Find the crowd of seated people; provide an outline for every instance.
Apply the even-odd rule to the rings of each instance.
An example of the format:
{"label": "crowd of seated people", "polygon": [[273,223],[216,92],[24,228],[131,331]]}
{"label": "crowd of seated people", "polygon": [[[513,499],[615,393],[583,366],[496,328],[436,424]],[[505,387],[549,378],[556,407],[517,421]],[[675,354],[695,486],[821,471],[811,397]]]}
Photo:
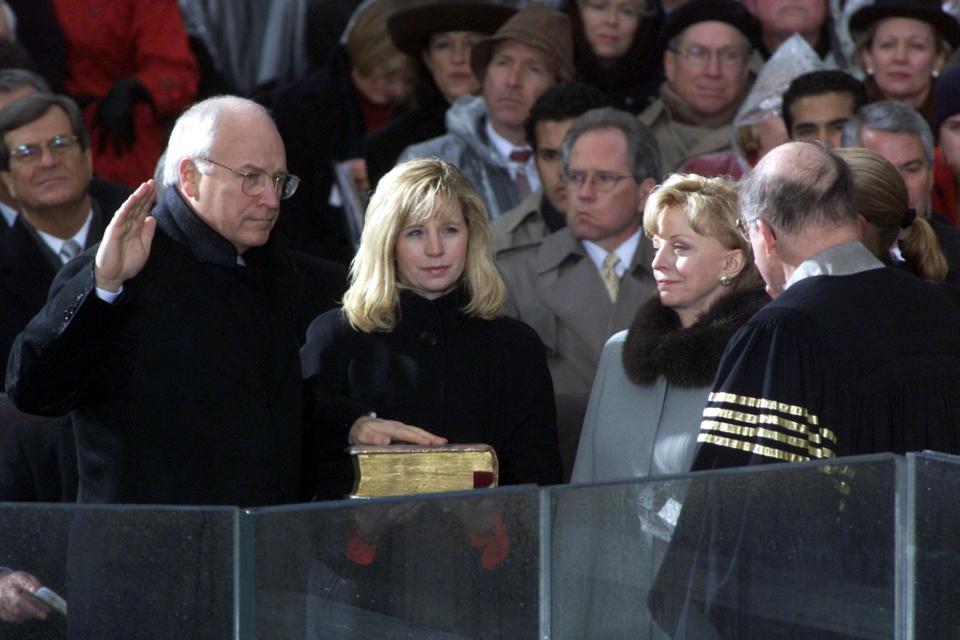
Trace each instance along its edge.
{"label": "crowd of seated people", "polygon": [[[0,351],[8,398],[29,415],[0,423],[0,500],[265,505],[344,497],[354,479],[343,449],[349,444],[485,442],[495,447],[505,484],[600,481],[760,462],[933,447],[960,453],[960,436],[899,434],[786,453],[762,439],[729,438],[716,418],[744,373],[720,354],[750,330],[761,336],[801,290],[838,295],[830,276],[853,273],[879,287],[878,269],[893,270],[891,290],[952,317],[960,264],[960,66],[955,66],[959,21],[934,0],[797,1],[786,12],[767,0],[571,0],[545,3],[484,0],[369,0],[322,40],[339,42],[299,78],[278,80],[272,95],[211,97],[197,93],[205,84],[174,0],[112,3],[101,17],[53,0],[45,18],[21,2],[1,3],[0,68]],[[36,585],[29,575],[0,576],[0,621],[39,616],[34,606],[3,604]],[[807,396],[793,404],[843,420],[836,400]],[[945,372],[960,368],[954,343],[928,345]],[[176,412],[177,428],[165,433],[157,407]],[[50,31],[59,45],[39,54],[35,39]],[[100,20],[114,37],[92,42]],[[795,180],[781,174],[791,158],[798,166]],[[750,323],[761,308],[769,324]],[[852,432],[837,424],[830,437]]]}

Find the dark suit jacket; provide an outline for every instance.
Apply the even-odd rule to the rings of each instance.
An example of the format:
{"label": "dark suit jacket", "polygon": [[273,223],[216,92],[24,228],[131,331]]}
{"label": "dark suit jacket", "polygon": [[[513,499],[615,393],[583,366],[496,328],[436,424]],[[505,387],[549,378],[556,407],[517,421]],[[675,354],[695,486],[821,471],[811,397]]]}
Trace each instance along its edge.
{"label": "dark suit jacket", "polygon": [[[0,338],[0,361],[3,365],[0,377],[2,383],[10,347],[16,337],[29,321],[45,304],[48,291],[58,269],[23,218],[19,216],[10,230],[0,237]],[[99,243],[106,225],[116,210],[131,191],[125,187],[116,184],[94,179],[89,188],[94,214],[85,248],[89,248]]]}

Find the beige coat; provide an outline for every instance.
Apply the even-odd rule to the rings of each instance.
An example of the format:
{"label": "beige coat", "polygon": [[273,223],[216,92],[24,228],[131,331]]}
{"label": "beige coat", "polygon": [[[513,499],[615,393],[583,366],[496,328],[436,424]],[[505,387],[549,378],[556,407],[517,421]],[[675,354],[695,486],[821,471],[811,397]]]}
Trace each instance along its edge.
{"label": "beige coat", "polygon": [[530,194],[517,206],[504,213],[493,221],[491,225],[491,236],[494,254],[498,254],[501,250],[523,245],[539,243],[549,233],[549,229],[543,219],[541,212],[543,193],[542,189]]}
{"label": "beige coat", "polygon": [[667,175],[673,172],[688,159],[699,155],[729,149],[731,145],[731,124],[715,128],[682,123],[672,118],[663,100],[658,99],[638,116],[639,120],[650,128],[658,142],[663,170]]}
{"label": "beige coat", "polygon": [[650,267],[653,257],[653,248],[644,236],[621,283],[616,305],[610,300],[597,268],[568,228],[563,228],[546,237],[540,244],[522,246],[502,251],[496,260],[508,289],[506,313],[531,325],[539,334],[545,345],[556,394],[589,394],[604,344],[610,336],[630,326],[640,305],[657,291]]}

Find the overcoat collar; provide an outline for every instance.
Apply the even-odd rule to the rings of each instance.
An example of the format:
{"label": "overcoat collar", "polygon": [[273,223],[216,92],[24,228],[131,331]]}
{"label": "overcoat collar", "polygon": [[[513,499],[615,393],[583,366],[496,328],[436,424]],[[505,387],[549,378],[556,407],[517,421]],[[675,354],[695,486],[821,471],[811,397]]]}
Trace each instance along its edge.
{"label": "overcoat collar", "polygon": [[683,387],[697,387],[710,385],[718,368],[721,356],[729,339],[751,316],[770,300],[764,291],[759,290],[728,294],[716,301],[691,327],[683,328],[675,311],[662,305],[656,294],[642,306],[629,330],[623,349],[623,365],[628,377],[636,384],[650,385],[661,375],[670,383]]}
{"label": "overcoat collar", "polygon": [[158,226],[169,236],[178,243],[187,246],[196,259],[201,262],[231,267],[237,267],[237,252],[234,246],[199,217],[187,203],[175,186],[169,186],[164,189],[159,202],[152,212],[157,221]]}
{"label": "overcoat collar", "polygon": [[[558,267],[567,260],[578,261],[583,258],[589,259],[580,241],[574,237],[570,227],[565,227],[548,235],[541,243],[534,261],[534,268],[537,274],[541,275]],[[638,266],[644,268],[651,264],[653,259],[653,252],[650,243],[641,238],[628,270],[627,274],[633,274]]]}

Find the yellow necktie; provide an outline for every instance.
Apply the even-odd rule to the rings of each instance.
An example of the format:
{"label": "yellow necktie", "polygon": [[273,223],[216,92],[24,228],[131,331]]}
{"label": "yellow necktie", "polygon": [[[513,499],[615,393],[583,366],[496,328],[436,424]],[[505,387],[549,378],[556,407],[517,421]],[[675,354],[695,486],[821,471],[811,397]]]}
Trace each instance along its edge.
{"label": "yellow necktie", "polygon": [[618,256],[614,253],[608,253],[604,260],[603,265],[600,271],[601,278],[608,292],[611,301],[616,302],[620,284],[620,280],[616,273],[616,267],[620,261]]}

